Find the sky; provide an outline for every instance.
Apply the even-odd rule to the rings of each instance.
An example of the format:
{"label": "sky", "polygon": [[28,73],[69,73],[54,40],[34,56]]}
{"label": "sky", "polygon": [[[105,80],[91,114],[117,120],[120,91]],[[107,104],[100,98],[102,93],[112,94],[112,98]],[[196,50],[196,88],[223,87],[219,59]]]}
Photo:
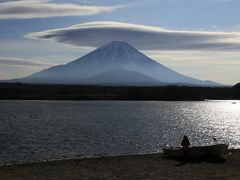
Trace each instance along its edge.
{"label": "sky", "polygon": [[4,0],[0,0],[0,79],[8,79],[24,77],[52,66],[69,62],[78,58],[106,43],[114,40],[125,41],[129,43],[151,58],[168,67],[176,71],[189,76],[203,80],[210,80],[225,84],[235,84],[240,81],[240,0],[234,0],[118,0]]}

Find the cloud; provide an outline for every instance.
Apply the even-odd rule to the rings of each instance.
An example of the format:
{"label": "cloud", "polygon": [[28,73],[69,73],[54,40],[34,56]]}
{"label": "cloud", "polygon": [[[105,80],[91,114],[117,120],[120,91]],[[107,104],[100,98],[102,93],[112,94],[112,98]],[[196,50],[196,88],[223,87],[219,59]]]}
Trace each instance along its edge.
{"label": "cloud", "polygon": [[227,52],[221,51],[208,51],[207,53],[204,51],[144,51],[145,54],[164,65],[173,69],[188,76],[197,78],[198,79],[209,80],[213,80],[217,82],[220,82],[224,84],[235,84],[239,81],[240,73],[239,68],[240,70],[240,52],[236,51]]}
{"label": "cloud", "polygon": [[54,3],[48,0],[18,0],[13,1],[0,1],[0,20],[3,19],[22,19],[43,18],[55,17],[68,16],[84,16],[107,12],[111,12],[122,7],[123,6],[86,6],[77,4],[67,3]]}
{"label": "cloud", "polygon": [[37,61],[33,61],[27,60],[11,57],[0,57],[0,64],[2,65],[13,66],[17,66],[32,67],[47,67],[53,65],[53,64],[46,63]]}
{"label": "cloud", "polygon": [[208,53],[200,51],[144,51],[144,54],[148,54],[147,55],[155,60],[159,61],[160,63],[167,64],[176,65],[187,66],[191,64],[200,65],[200,64],[208,66],[212,66],[213,69],[216,65],[225,65],[222,67],[231,66],[236,66],[240,67],[240,60],[239,62],[240,56],[240,52],[235,51],[233,52],[224,52],[220,51],[216,52],[208,52]]}
{"label": "cloud", "polygon": [[36,39],[51,40],[56,42],[70,45],[74,46],[87,47],[98,47],[113,40],[124,41],[129,43],[141,50],[220,50],[231,51],[240,49],[240,33],[234,32],[215,32],[193,31],[180,31],[167,29],[156,27],[132,24],[127,23],[111,22],[89,22],[91,23],[80,24],[65,28],[55,29],[38,32],[30,33],[25,37]]}
{"label": "cloud", "polygon": [[0,57],[0,80],[7,79],[13,79],[18,78],[25,77],[31,74],[45,69],[49,67],[55,65],[53,64],[47,63],[39,61],[35,61],[27,60],[19,58],[11,57]]}

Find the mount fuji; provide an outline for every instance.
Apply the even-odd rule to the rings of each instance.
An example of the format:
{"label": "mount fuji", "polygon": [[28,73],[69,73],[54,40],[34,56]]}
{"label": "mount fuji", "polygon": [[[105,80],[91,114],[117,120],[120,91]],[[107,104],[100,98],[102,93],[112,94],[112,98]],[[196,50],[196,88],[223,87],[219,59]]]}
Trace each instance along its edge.
{"label": "mount fuji", "polygon": [[221,85],[211,81],[203,81],[183,75],[151,59],[127,43],[118,41],[114,41],[104,45],[80,58],[63,65],[54,66],[45,70],[36,73],[24,78],[12,80],[12,81],[24,83],[45,84],[70,84],[93,85],[123,85],[136,86],[140,85],[155,86],[160,86],[172,84],[178,85],[201,86],[216,86]]}

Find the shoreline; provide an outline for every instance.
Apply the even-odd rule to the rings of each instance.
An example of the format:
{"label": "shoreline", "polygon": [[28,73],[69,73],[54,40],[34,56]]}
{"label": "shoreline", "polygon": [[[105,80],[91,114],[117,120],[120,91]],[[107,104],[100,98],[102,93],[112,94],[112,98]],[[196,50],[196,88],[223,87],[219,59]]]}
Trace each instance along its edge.
{"label": "shoreline", "polygon": [[[29,164],[42,163],[53,162],[66,161],[75,160],[90,159],[107,158],[112,158],[119,157],[117,158],[126,157],[131,156],[129,157],[136,156],[140,156],[153,155],[158,154],[163,156],[167,156],[165,155],[164,154],[162,149],[161,151],[157,152],[142,153],[134,154],[127,154],[109,155],[104,156],[99,155],[85,156],[79,156],[75,158],[71,158],[47,159],[38,160],[28,161],[17,161],[1,162],[0,164],[0,168],[4,166],[9,166],[20,165]],[[228,154],[235,153],[239,153],[240,155],[240,151],[239,147],[238,149],[231,148],[233,149],[228,149]]]}
{"label": "shoreline", "polygon": [[226,161],[222,159],[208,159],[210,158],[193,159],[169,158],[162,153],[127,155],[123,155],[100,157],[91,157],[74,159],[70,159],[24,163],[13,164],[0,166],[0,179],[31,179],[35,180],[42,179],[113,179],[167,179],[171,178],[196,179],[204,179],[208,178],[217,179],[225,179],[229,178],[236,179],[240,178],[240,149],[230,149]]}
{"label": "shoreline", "polygon": [[200,100],[209,99],[230,100],[239,99],[239,93],[237,89],[231,86],[211,87],[192,86],[182,85],[152,86],[121,86],[87,85],[78,85],[36,84],[5,83],[0,83],[0,99],[5,100],[38,100],[104,100],[132,100],[136,101],[151,100],[160,101],[158,100],[173,101],[196,101]]}
{"label": "shoreline", "polygon": [[74,158],[67,158],[51,159],[47,159],[28,161],[10,161],[0,162],[0,170],[1,168],[1,167],[8,166],[22,165],[31,164],[43,163],[54,162],[68,161],[77,160],[81,160],[86,159],[84,160],[91,159],[108,158],[120,157],[135,156],[147,155],[162,154],[163,156],[163,151],[158,151],[160,152],[141,153],[135,154],[127,154],[109,155],[97,155],[81,156],[77,156]]}

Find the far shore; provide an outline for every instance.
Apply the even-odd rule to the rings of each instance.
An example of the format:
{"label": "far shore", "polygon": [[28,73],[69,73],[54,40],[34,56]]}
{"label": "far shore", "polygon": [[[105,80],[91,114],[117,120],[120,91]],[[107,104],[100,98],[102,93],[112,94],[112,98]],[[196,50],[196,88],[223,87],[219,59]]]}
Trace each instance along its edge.
{"label": "far shore", "polygon": [[126,155],[105,157],[85,158],[65,160],[60,160],[40,162],[16,164],[0,166],[0,180],[17,179],[21,180],[25,179],[38,180],[56,180],[89,179],[162,179],[229,179],[234,180],[240,179],[240,150],[230,150],[226,159],[213,159],[209,158],[193,159],[172,159],[167,157],[162,153],[131,155]]}
{"label": "far shore", "polygon": [[205,99],[226,100],[235,100],[240,99],[240,92],[237,86],[229,87],[206,87],[182,86],[171,85],[165,86],[104,86],[70,85],[31,84],[10,83],[0,83],[0,99],[3,100],[130,100],[137,101],[152,100],[157,101],[161,100],[166,101],[200,101]]}

